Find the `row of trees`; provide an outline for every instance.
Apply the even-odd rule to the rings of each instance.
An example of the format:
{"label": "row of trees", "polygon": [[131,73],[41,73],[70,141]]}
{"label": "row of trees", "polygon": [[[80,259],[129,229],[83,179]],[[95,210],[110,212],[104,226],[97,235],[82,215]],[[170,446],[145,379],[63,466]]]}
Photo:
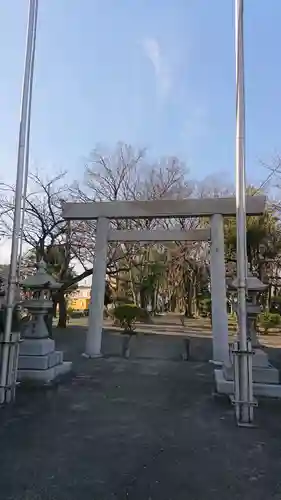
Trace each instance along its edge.
{"label": "row of trees", "polygon": [[[217,196],[233,196],[233,189],[222,185],[212,177],[200,183],[190,180],[185,164],[175,157],[163,158],[156,162],[149,161],[146,150],[135,148],[119,143],[113,152],[94,150],[86,167],[83,181],[66,182],[67,173],[50,178],[39,171],[30,175],[25,205],[25,223],[23,233],[26,251],[23,257],[22,269],[24,273],[33,272],[36,261],[42,258],[47,262],[50,271],[63,286],[54,298],[60,307],[59,326],[66,326],[66,296],[81,280],[91,275],[95,248],[95,221],[75,221],[68,223],[61,218],[63,203],[67,201],[86,201],[143,200]],[[112,287],[114,295],[127,297],[142,307],[151,304],[152,309],[162,306],[182,310],[189,316],[199,313],[201,299],[208,297],[209,274],[209,247],[207,243],[176,242],[170,245],[127,243],[114,243],[109,244],[107,273],[110,284],[107,288],[108,296]],[[271,203],[263,217],[249,217],[247,226],[248,256],[251,269],[264,281],[269,280],[271,284],[269,298],[278,296],[281,258],[281,236],[278,206]],[[208,221],[200,218],[171,220],[127,220],[111,221],[116,229],[146,229],[180,227],[184,229],[205,227]],[[0,239],[11,238],[14,204],[14,187],[2,184],[0,188]],[[234,219],[225,219],[225,233],[227,266],[230,277],[235,272],[236,230]],[[255,194],[257,189],[249,188],[249,194]],[[78,264],[81,272],[77,272]]]}

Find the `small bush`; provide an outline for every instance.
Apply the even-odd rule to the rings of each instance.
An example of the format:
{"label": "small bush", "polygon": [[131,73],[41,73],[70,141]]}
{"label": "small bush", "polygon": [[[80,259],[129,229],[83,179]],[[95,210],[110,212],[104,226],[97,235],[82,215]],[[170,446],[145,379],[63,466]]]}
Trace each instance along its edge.
{"label": "small bush", "polygon": [[140,308],[134,304],[122,304],[116,306],[112,313],[115,320],[121,327],[125,333],[133,334],[135,327],[135,323],[143,317],[144,310]]}
{"label": "small bush", "polygon": [[207,317],[211,315],[211,312],[212,302],[210,297],[204,297],[200,299],[199,304],[199,314],[203,317]]}
{"label": "small bush", "polygon": [[280,315],[276,313],[264,312],[259,315],[258,320],[260,326],[264,329],[264,333],[267,334],[270,328],[274,328],[281,324],[281,317]]}

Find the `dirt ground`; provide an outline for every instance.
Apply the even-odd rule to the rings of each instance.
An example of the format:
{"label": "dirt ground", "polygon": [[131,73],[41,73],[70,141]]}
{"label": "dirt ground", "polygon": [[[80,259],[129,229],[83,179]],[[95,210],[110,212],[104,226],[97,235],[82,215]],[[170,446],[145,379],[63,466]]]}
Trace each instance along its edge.
{"label": "dirt ground", "polygon": [[[208,362],[196,360],[196,353],[203,360],[208,358],[212,340],[203,335],[197,337],[194,361],[169,360],[169,353],[174,353],[176,338],[170,337],[163,343],[159,335],[153,337],[153,349],[157,352],[160,341],[163,356],[156,358],[141,357],[125,360],[116,355],[88,361],[82,357],[85,338],[85,328],[72,326],[65,331],[56,331],[57,345],[65,351],[66,359],[73,359],[74,373],[62,383],[47,390],[18,389],[16,405],[4,408],[0,412],[0,500],[123,500],[233,500],[237,499],[258,500],[281,500],[281,435],[280,431],[281,401],[261,400],[255,412],[256,427],[252,429],[240,429],[235,426],[233,409],[228,400],[214,395],[213,368]],[[280,349],[273,348],[268,352],[275,355],[277,365],[280,358]],[[108,345],[114,336],[107,332],[106,336]]]}

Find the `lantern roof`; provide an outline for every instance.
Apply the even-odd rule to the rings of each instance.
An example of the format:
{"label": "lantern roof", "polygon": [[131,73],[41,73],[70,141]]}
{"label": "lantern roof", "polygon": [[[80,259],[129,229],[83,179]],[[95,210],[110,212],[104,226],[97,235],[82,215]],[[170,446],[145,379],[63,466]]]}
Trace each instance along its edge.
{"label": "lantern roof", "polygon": [[[262,292],[268,288],[268,285],[263,283],[258,277],[254,276],[253,275],[250,271],[248,271],[246,279],[247,286],[247,290],[250,291]],[[228,286],[232,289],[237,289],[238,287],[238,281],[237,276]]]}
{"label": "lantern roof", "polygon": [[47,267],[45,262],[42,258],[41,260],[37,265],[37,270],[35,274],[26,278],[26,279],[22,281],[21,285],[25,288],[42,290],[47,289],[51,289],[53,290],[61,288],[61,283],[59,283],[55,280],[53,276],[47,273],[46,267]]}

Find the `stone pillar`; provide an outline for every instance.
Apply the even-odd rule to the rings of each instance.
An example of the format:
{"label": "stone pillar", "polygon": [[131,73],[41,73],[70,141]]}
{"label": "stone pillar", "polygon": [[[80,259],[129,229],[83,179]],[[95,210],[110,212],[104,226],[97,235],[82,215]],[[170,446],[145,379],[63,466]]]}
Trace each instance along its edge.
{"label": "stone pillar", "polygon": [[89,311],[89,321],[86,342],[86,346],[84,355],[91,358],[101,356],[101,346],[102,338],[103,318],[104,302],[105,286],[107,263],[108,229],[109,231],[109,219],[105,218],[98,218],[97,223],[95,253],[93,268],[91,299]]}
{"label": "stone pillar", "polygon": [[226,296],[225,264],[224,247],[224,237],[223,216],[220,214],[214,214],[211,218],[211,285],[212,307],[212,327],[213,349],[213,362],[219,364],[228,363],[229,359],[228,330],[228,322]]}

